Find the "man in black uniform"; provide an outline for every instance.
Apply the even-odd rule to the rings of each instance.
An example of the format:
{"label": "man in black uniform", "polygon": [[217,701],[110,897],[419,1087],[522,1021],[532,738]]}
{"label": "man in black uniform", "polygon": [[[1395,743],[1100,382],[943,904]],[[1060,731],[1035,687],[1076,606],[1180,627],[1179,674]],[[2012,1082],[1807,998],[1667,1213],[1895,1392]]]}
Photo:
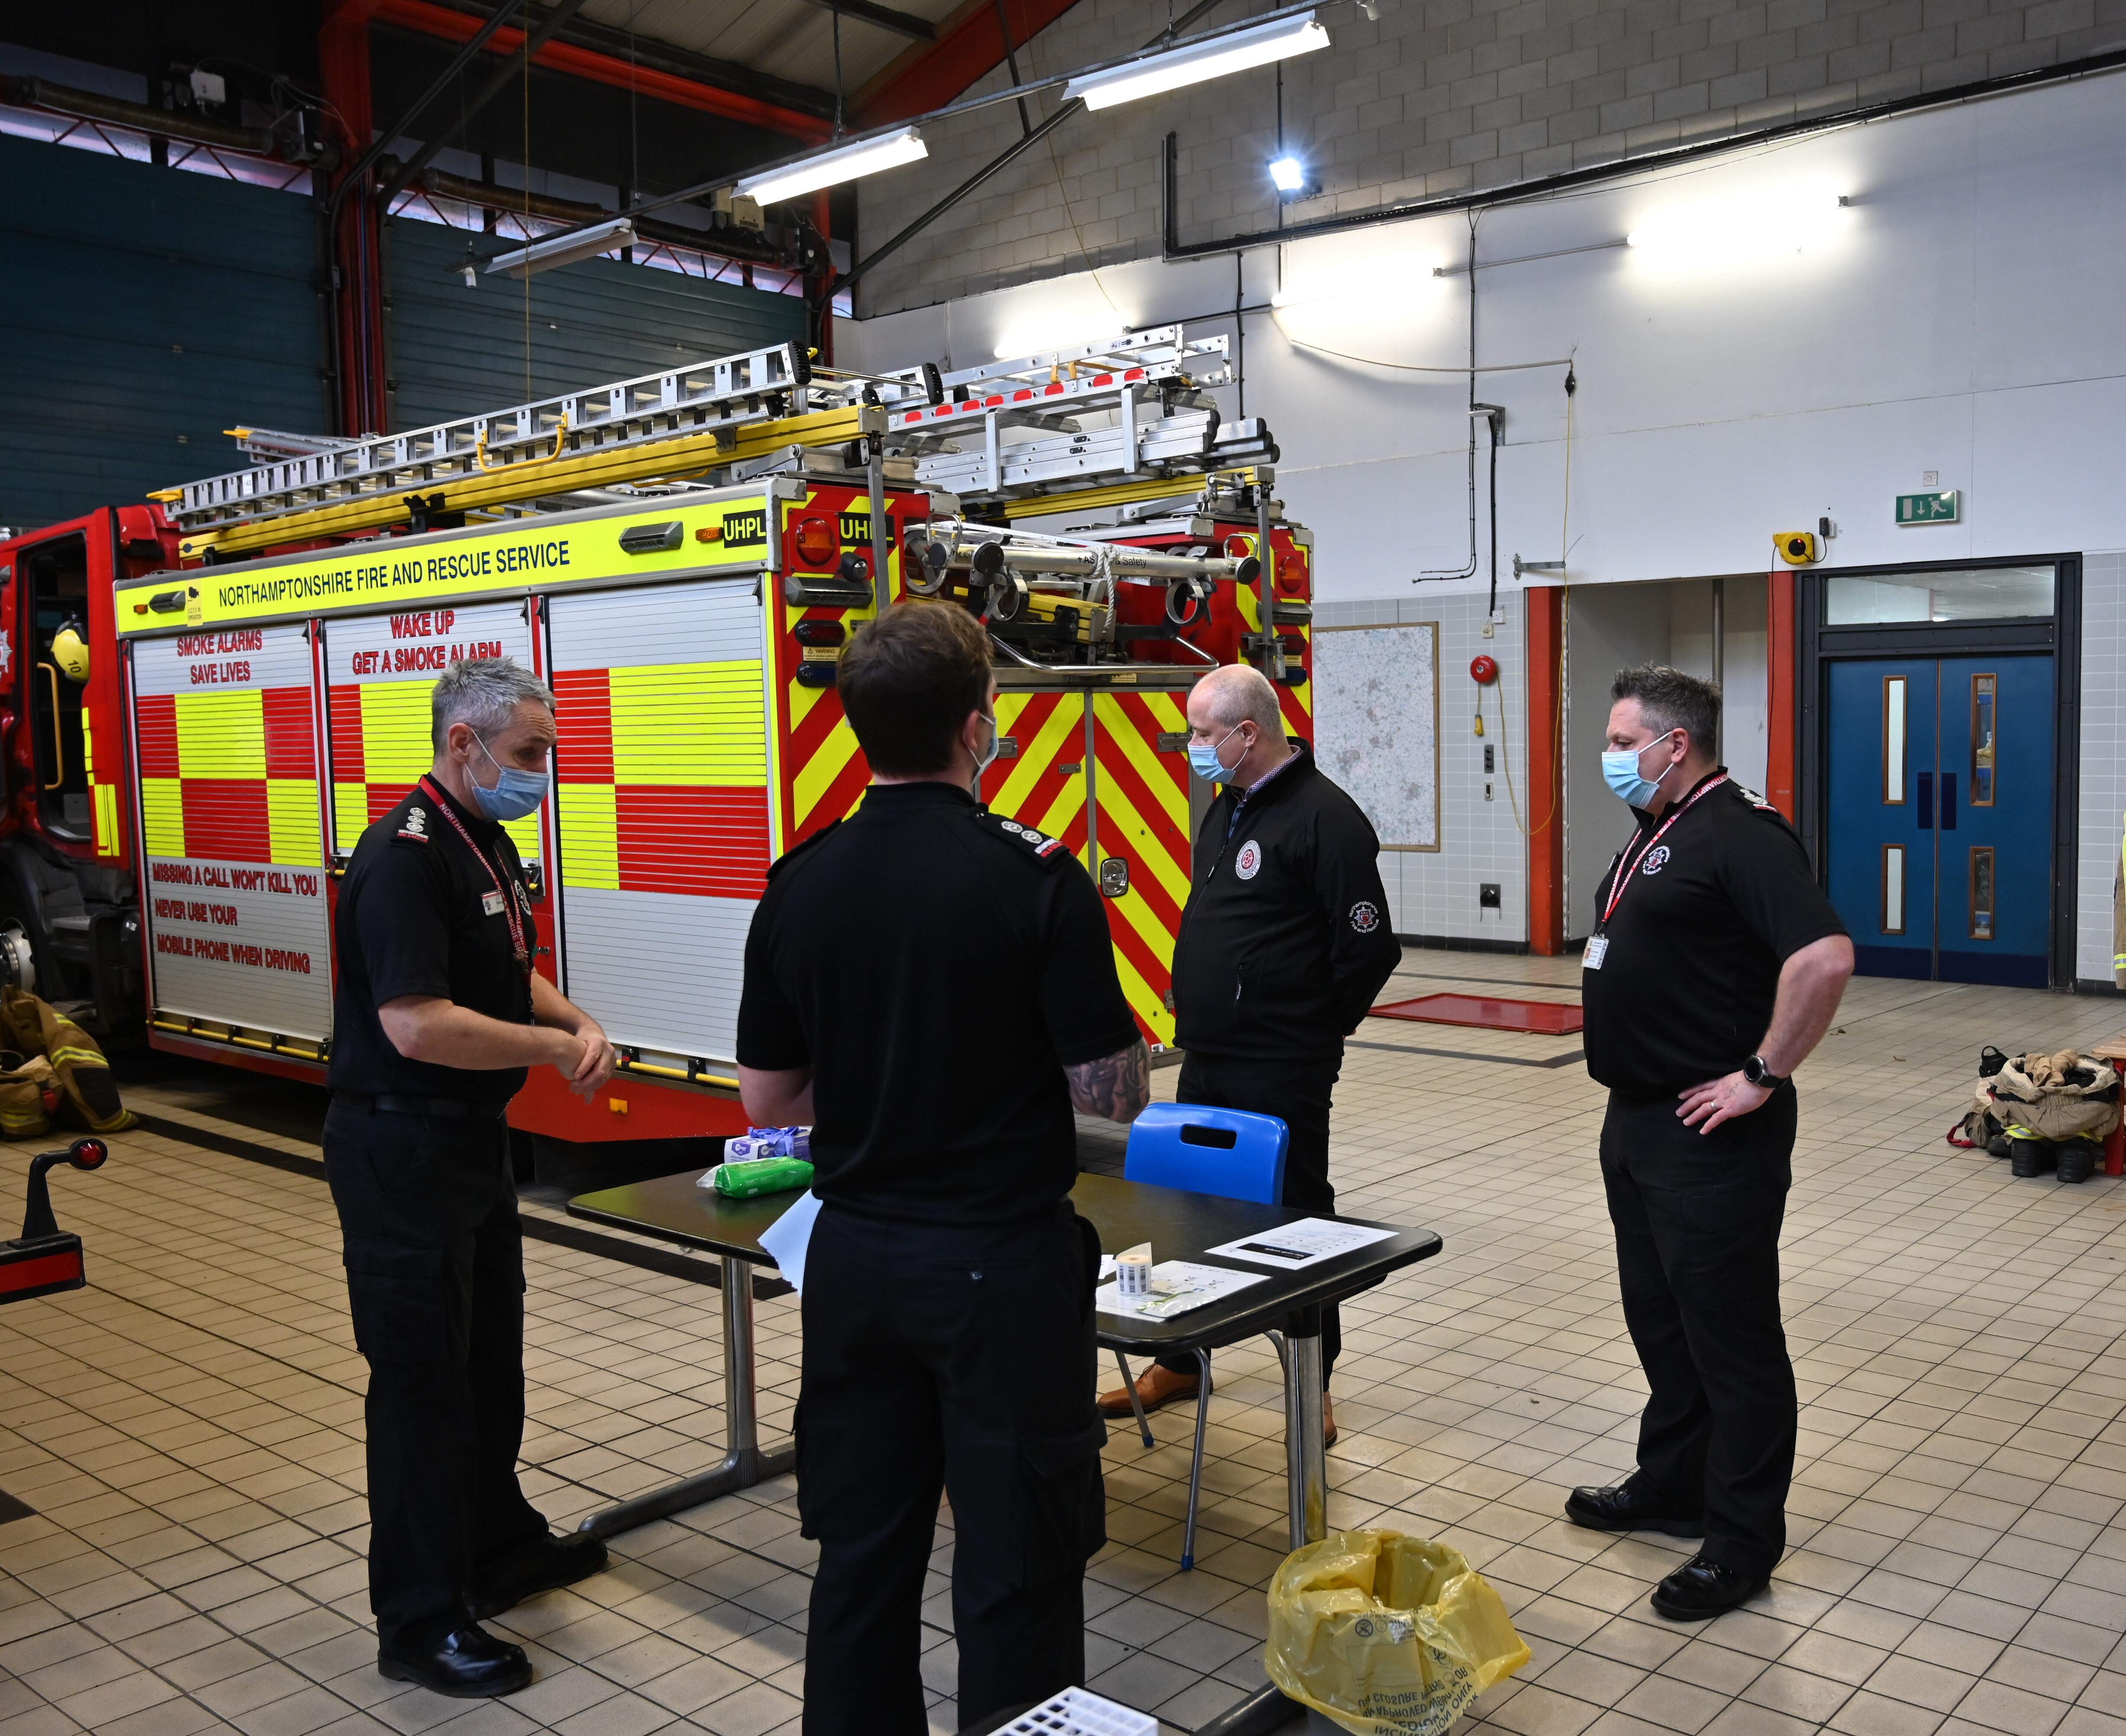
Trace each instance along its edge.
{"label": "man in black uniform", "polygon": [[1583,966],[1588,1070],[1612,1092],[1599,1142],[1601,1168],[1616,1238],[1623,1308],[1649,1385],[1634,1475],[1616,1488],[1575,1489],[1565,1507],[1574,1523],[1608,1531],[1646,1529],[1704,1540],[1699,1553],[1656,1588],[1652,1606],[1671,1620],[1705,1620],[1762,1591],[1780,1556],[1797,1432],[1797,1394],[1780,1322],[1778,1248],[1798,1113],[1790,1075],[1828,1028],[1854,964],[1852,946],[1785,818],[1713,762],[1720,713],[1717,688],[1670,668],[1627,669],[1615,680],[1604,768],[1609,786],[1637,812],[1638,828],[1601,882]]}
{"label": "man in black uniform", "polygon": [[602,1031],[532,969],[538,941],[520,858],[500,822],[534,812],[546,790],[548,753],[556,738],[552,696],[534,676],[506,658],[456,663],[437,683],[432,699],[433,767],[410,794],[362,833],[337,900],[334,1041],[324,1144],[328,1179],[341,1220],[355,1337],[371,1371],[366,1401],[371,1592],[384,1675],[461,1697],[508,1693],[532,1679],[525,1652],[486,1633],[476,1620],[601,1569],[606,1550],[593,1538],[555,1538],[522,1493],[515,1469],[525,1418],[522,1244],[503,1112],[533,1064],[552,1064],[586,1096],[612,1075],[613,1055]]}
{"label": "man in black uniform", "polygon": [[[1198,776],[1223,785],[1194,839],[1191,893],[1177,940],[1172,976],[1177,1045],[1184,1051],[1176,1100],[1278,1116],[1289,1128],[1283,1204],[1325,1213],[1335,1210],[1328,1171],[1331,1094],[1342,1064],[1344,1045],[1401,960],[1377,869],[1378,838],[1360,809],[1317,766],[1306,742],[1285,736],[1276,688],[1257,669],[1235,664],[1203,676],[1188,700],[1191,764]],[[1146,1410],[1198,1393],[1199,1373],[1193,1357],[1154,1362],[1136,1380]],[[1325,1387],[1341,1343],[1337,1309],[1323,1309],[1324,1435],[1333,1443],[1336,1425]],[[1129,1391],[1118,1386],[1098,1400],[1103,1415],[1130,1414]]]}
{"label": "man in black uniform", "polygon": [[1103,1429],[1091,1409],[1098,1236],[1067,1203],[1077,1171],[1072,1107],[1127,1123],[1149,1100],[1148,1055],[1119,987],[1104,911],[1088,874],[1061,841],[985,810],[968,791],[998,743],[987,639],[972,616],[950,603],[902,602],[860,633],[839,663],[838,690],[873,776],[858,812],[787,853],[775,866],[749,934],[737,1046],[744,1105],[756,1125],[809,1123],[820,1208],[804,1265],[802,1378],[796,1417],[798,1500],[805,1534],[821,1545],[810,1604],[804,1717],[806,1736],[917,1736],[926,1729],[918,1620],[941,1490],[949,1493],[955,1531],[953,1595],[961,1728],[1084,1681],[1083,1566],[1104,1540]]}

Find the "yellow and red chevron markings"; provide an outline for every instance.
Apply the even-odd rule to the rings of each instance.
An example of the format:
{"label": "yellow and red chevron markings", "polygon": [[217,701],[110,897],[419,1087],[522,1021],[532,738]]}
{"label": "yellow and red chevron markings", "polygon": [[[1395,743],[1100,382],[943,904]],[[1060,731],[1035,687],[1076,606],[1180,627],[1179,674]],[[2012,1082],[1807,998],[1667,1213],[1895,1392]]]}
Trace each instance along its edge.
{"label": "yellow and red chevron markings", "polygon": [[302,686],[139,696],[136,714],[143,822],[149,855],[314,866],[321,864],[317,820],[317,771],[309,690]]}
{"label": "yellow and red chevron markings", "polygon": [[1120,858],[1128,865],[1128,889],[1119,896],[1105,898],[1123,992],[1149,1038],[1170,1044],[1174,1019],[1166,1007],[1176,936],[1189,889],[1188,775],[1185,754],[1156,751],[1159,735],[1185,730],[1184,694],[1104,692],[1092,697],[1097,757],[1094,783],[1098,851],[1102,859]]}
{"label": "yellow and red chevron markings", "polygon": [[999,694],[996,710],[999,734],[1016,743],[1015,757],[994,761],[982,781],[983,798],[989,809],[1059,839],[1083,861],[1087,840],[1084,762],[1085,753],[1084,696],[1081,691]]}

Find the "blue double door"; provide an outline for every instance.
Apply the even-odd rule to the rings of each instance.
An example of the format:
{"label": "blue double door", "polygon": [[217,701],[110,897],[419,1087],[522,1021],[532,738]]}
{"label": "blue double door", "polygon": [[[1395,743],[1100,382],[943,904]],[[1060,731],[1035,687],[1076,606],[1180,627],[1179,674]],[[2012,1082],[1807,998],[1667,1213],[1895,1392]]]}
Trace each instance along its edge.
{"label": "blue double door", "polygon": [[2040,988],[2048,986],[2054,787],[2054,663],[2049,654],[1844,661],[1829,665],[1826,868],[1830,894],[1854,939],[1860,974]]}

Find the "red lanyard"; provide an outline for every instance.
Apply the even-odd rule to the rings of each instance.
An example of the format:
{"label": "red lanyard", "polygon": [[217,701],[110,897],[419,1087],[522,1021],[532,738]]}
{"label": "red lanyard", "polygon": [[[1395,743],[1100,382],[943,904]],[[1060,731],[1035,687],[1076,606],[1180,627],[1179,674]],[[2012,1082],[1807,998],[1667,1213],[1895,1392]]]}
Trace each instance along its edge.
{"label": "red lanyard", "polygon": [[502,903],[511,938],[515,960],[520,968],[529,973],[532,963],[525,937],[522,917],[517,903],[485,851],[479,847],[459,818],[447,797],[424,776],[420,783],[429,790],[455,831],[489,873]]}
{"label": "red lanyard", "polygon": [[[1628,866],[1623,866],[1613,883],[1597,932],[1604,931],[1636,870],[1668,829],[1702,797],[1728,780],[1724,773],[1700,785],[1682,805],[1675,809],[1647,838]],[[1618,864],[1623,864],[1624,851],[1618,851]]]}

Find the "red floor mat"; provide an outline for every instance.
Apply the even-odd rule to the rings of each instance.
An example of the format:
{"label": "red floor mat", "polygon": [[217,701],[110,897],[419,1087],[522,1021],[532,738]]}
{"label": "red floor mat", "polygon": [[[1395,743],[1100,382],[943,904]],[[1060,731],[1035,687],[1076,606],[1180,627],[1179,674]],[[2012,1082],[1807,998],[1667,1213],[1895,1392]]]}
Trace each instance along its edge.
{"label": "red floor mat", "polygon": [[1575,1005],[1446,993],[1376,1006],[1370,1010],[1372,1016],[1422,1022],[1430,1022],[1560,1036],[1583,1030],[1583,1008]]}

